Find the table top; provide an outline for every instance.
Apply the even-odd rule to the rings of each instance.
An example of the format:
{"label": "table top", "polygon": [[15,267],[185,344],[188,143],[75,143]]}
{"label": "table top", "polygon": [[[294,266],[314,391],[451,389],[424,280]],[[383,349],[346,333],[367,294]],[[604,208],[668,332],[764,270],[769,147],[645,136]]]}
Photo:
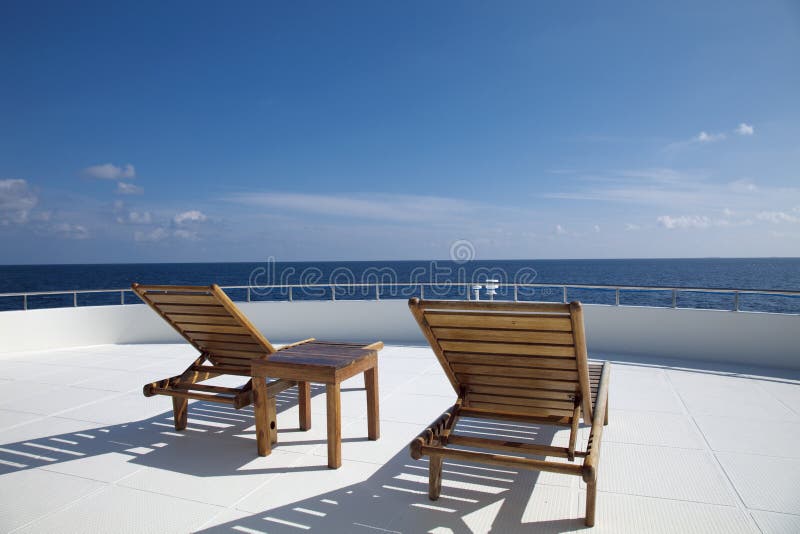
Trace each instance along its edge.
{"label": "table top", "polygon": [[263,360],[252,361],[252,374],[256,376],[325,382],[337,382],[377,365],[377,349],[365,349],[366,344],[360,343],[336,342],[314,340],[280,350]]}

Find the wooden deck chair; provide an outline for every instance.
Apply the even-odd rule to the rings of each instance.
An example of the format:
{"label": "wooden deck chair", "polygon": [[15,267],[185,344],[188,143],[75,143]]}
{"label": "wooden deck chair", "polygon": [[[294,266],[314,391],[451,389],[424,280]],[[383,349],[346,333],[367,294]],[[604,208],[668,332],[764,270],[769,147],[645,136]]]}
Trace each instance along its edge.
{"label": "wooden deck chair", "polygon": [[[133,283],[132,290],[185,339],[200,352],[199,356],[182,374],[144,385],[144,396],[165,395],[172,397],[176,431],[187,427],[188,399],[194,399],[229,404],[237,410],[254,402],[254,393],[250,365],[253,359],[264,359],[277,351],[239,310],[219,286],[181,286],[141,285]],[[300,428],[306,431],[310,426],[310,395],[309,384],[277,379],[267,385],[267,399],[272,405],[271,414],[275,414],[275,395],[287,389],[299,384]],[[222,375],[246,376],[249,380],[240,388],[233,388],[201,384],[200,382]],[[274,420],[269,423],[270,442],[277,442],[277,426]],[[292,345],[313,341],[313,337]]]}
{"label": "wooden deck chair", "polygon": [[[594,525],[597,484],[597,470],[603,426],[607,423],[608,392],[610,363],[588,364],[581,303],[527,303],[463,301],[427,301],[412,297],[409,306],[458,396],[455,405],[427,428],[409,445],[413,459],[429,456],[429,499],[437,500],[441,491],[442,463],[445,458],[507,467],[532,469],[581,476],[587,485],[585,525]],[[459,417],[508,420],[570,427],[568,447],[515,442],[476,436],[471,432],[461,434],[456,431]],[[582,451],[575,448],[580,417],[592,427],[586,449]],[[528,456],[564,458],[560,462],[537,459]],[[480,452],[456,447],[487,450]]]}

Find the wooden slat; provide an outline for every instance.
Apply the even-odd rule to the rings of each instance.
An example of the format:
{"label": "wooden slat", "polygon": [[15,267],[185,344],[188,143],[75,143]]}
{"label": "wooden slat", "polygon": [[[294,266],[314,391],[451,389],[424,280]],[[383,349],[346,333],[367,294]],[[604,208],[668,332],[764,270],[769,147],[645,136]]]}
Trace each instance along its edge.
{"label": "wooden slat", "polygon": [[217,305],[211,306],[180,304],[173,305],[159,305],[159,309],[165,314],[198,314],[203,315],[230,316],[224,307]]}
{"label": "wooden slat", "polygon": [[220,342],[201,340],[197,340],[204,348],[210,352],[224,352],[228,350],[255,352],[262,354],[268,354],[266,350],[258,344],[250,342],[251,343],[240,343]]}
{"label": "wooden slat", "polygon": [[451,313],[443,313],[425,312],[425,318],[428,324],[433,327],[487,328],[526,330],[562,331],[567,332],[571,331],[572,325],[569,317],[550,315],[499,314]]}
{"label": "wooden slat", "polygon": [[251,332],[240,326],[203,325],[197,325],[193,324],[191,325],[183,325],[181,329],[189,335],[193,335],[195,333],[224,333],[245,335],[249,335]]}
{"label": "wooden slat", "polygon": [[210,357],[223,357],[247,359],[265,359],[269,354],[265,349],[261,348],[260,350],[244,350],[222,349],[209,350],[208,352]]}
{"label": "wooden slat", "polygon": [[469,352],[475,353],[496,354],[523,355],[575,358],[575,350],[572,346],[558,345],[532,344],[497,343],[487,342],[454,341],[440,341],[439,343],[444,351]]}
{"label": "wooden slat", "polygon": [[439,340],[487,341],[533,343],[568,345],[573,344],[573,337],[571,333],[534,330],[513,330],[466,328],[457,328],[438,327],[431,329]]}
{"label": "wooden slat", "polygon": [[488,394],[493,395],[498,394],[516,397],[559,400],[573,402],[575,396],[575,392],[570,392],[528,388],[513,388],[502,385],[502,389],[497,386],[487,385],[471,385],[466,388],[466,395],[479,394]]}
{"label": "wooden slat", "polygon": [[563,401],[516,397],[499,395],[479,394],[470,394],[465,398],[470,406],[475,402],[483,402],[522,406],[528,406],[546,408],[562,409],[571,410],[574,408],[574,401],[566,400]]}
{"label": "wooden slat", "polygon": [[577,381],[578,376],[577,371],[544,369],[525,367],[511,367],[496,365],[487,365],[465,364],[456,363],[451,365],[452,369],[458,374],[463,374],[501,376],[561,380]]}
{"label": "wooden slat", "polygon": [[230,366],[245,370],[249,373],[252,362],[257,358],[243,358],[234,356],[214,355],[210,355],[209,357],[212,363],[217,367],[221,365],[224,366]]}
{"label": "wooden slat", "polygon": [[198,342],[208,341],[226,343],[253,343],[258,344],[257,340],[249,334],[232,334],[216,333],[194,332],[192,334],[192,338]]}
{"label": "wooden slat", "polygon": [[463,407],[460,412],[460,416],[469,418],[482,419],[489,419],[530,423],[564,426],[571,426],[571,417],[554,416],[546,417],[538,417],[531,415],[525,415],[478,409]]}
{"label": "wooden slat", "polygon": [[205,372],[223,374],[227,374],[239,376],[245,376],[250,377],[251,375],[249,366],[247,367],[238,367],[230,365],[215,365],[208,366],[204,365],[195,365],[190,367],[190,370],[200,372]]}
{"label": "wooden slat", "polygon": [[540,417],[557,416],[562,417],[571,417],[574,409],[571,407],[567,409],[530,407],[515,405],[508,405],[500,403],[478,402],[470,402],[468,407],[478,409],[494,411],[501,413],[508,413],[537,416]]}
{"label": "wooden slat", "polygon": [[229,316],[207,315],[183,314],[167,314],[167,317],[174,322],[180,325],[187,324],[203,324],[226,325],[239,325],[239,323],[233,318]]}
{"label": "wooden slat", "polygon": [[456,310],[477,311],[481,312],[488,311],[510,311],[517,312],[522,311],[534,313],[568,314],[570,311],[568,304],[539,302],[513,302],[491,301],[422,300],[420,306],[426,313],[433,310]]}
{"label": "wooden slat", "polygon": [[478,384],[485,385],[508,386],[522,388],[531,388],[551,390],[573,392],[578,391],[578,386],[577,382],[569,381],[563,381],[523,378],[493,376],[462,374],[457,374],[457,377],[461,383],[468,385]]}
{"label": "wooden slat", "polygon": [[218,305],[218,301],[213,296],[207,295],[186,295],[164,294],[159,293],[153,294],[149,292],[145,294],[147,299],[156,304],[187,304],[206,305],[210,306],[214,305]]}
{"label": "wooden slat", "polygon": [[575,370],[577,369],[575,360],[570,358],[550,358],[535,356],[519,356],[473,353],[469,353],[451,352],[449,351],[444,353],[446,358],[451,364],[460,363],[485,364],[498,364],[511,366],[528,367],[535,367],[553,369]]}

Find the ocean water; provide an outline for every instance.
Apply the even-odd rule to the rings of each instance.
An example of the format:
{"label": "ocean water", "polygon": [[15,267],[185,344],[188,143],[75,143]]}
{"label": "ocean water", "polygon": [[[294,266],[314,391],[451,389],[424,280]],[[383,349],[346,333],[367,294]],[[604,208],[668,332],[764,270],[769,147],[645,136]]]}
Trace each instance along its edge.
{"label": "ocean water", "polygon": [[[242,285],[383,283],[380,298],[407,298],[420,295],[419,282],[436,284],[425,288],[425,298],[466,298],[464,287],[452,283],[480,282],[493,277],[505,283],[519,283],[740,289],[800,291],[800,258],[710,259],[545,260],[415,261],[327,262],[200,263],[0,266],[0,293],[130,288],[130,283],[206,285],[216,283],[222,286]],[[800,314],[800,296],[740,295],[739,308],[744,311],[767,311]],[[735,297],[730,293],[679,292],[677,307],[733,309]],[[620,293],[620,303],[626,305],[672,306],[672,294],[668,291],[641,291],[627,290]],[[614,290],[567,288],[568,300],[579,300],[586,303],[614,304]],[[559,301],[564,297],[562,288],[519,288],[519,300]],[[74,305],[71,294],[27,297],[30,309]],[[78,294],[78,306],[120,304],[120,293]],[[293,300],[331,299],[331,288],[317,288],[292,290]],[[337,299],[375,298],[375,288],[339,288],[335,290]],[[251,300],[287,300],[288,289],[252,289]],[[0,310],[22,309],[22,297],[0,297]],[[500,288],[496,299],[513,299],[513,288]],[[229,290],[233,300],[245,300],[247,290]],[[125,303],[138,303],[138,298],[131,292],[125,292]]]}

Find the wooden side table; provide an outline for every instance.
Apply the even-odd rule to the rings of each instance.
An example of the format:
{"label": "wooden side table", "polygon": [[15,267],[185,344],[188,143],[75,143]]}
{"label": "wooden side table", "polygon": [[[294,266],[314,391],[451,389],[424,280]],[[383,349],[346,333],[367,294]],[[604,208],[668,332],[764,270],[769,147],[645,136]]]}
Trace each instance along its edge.
{"label": "wooden side table", "polygon": [[278,351],[264,360],[253,361],[251,368],[253,379],[254,400],[258,453],[261,457],[271,453],[271,443],[277,442],[275,404],[268,401],[266,378],[279,378],[297,381],[299,391],[300,429],[307,430],[311,425],[310,396],[310,382],[326,384],[328,466],[335,469],[341,466],[341,411],[340,382],[363,372],[367,396],[368,438],[376,441],[379,437],[378,362],[377,352],[383,348],[383,342],[378,342],[365,346],[361,344],[310,340]]}

